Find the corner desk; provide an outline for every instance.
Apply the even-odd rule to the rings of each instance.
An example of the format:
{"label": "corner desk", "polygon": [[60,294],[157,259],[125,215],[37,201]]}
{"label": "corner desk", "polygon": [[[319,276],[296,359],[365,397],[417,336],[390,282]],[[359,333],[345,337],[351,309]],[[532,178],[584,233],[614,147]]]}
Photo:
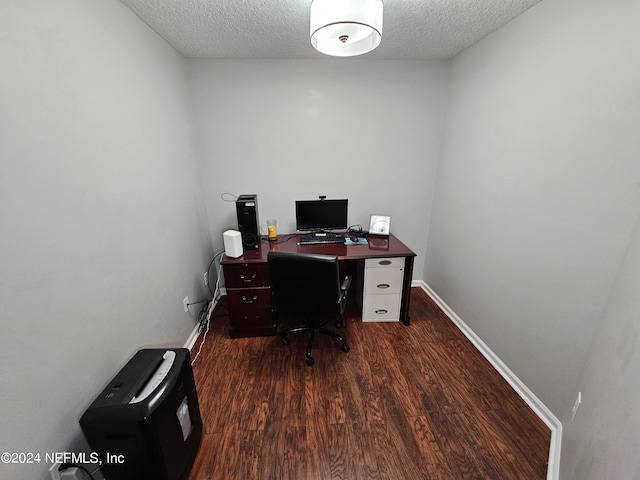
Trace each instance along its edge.
{"label": "corner desk", "polygon": [[271,290],[267,262],[268,251],[278,251],[332,255],[338,257],[341,275],[348,274],[353,276],[352,289],[364,321],[402,321],[406,326],[410,324],[409,313],[410,291],[415,253],[394,236],[368,236],[368,245],[325,244],[299,245],[300,234],[280,235],[277,242],[269,242],[265,236],[261,238],[259,249],[245,251],[241,257],[233,258],[223,255],[221,262],[223,267],[230,319],[229,334],[232,338],[276,335],[276,318],[271,307]]}

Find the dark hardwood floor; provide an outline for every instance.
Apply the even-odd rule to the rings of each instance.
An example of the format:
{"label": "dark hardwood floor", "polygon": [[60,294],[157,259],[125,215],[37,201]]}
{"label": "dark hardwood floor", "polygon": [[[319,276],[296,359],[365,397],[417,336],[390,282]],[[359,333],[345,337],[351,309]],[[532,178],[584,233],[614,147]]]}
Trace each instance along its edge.
{"label": "dark hardwood floor", "polygon": [[[352,350],[344,354],[337,340],[319,335],[314,346],[314,367],[305,364],[306,336],[292,336],[289,346],[283,346],[277,337],[229,339],[224,296],[215,309],[211,328],[194,370],[204,428],[203,442],[188,480],[222,479],[265,480],[448,479],[545,480],[551,432],[420,287],[411,289],[410,327],[397,323],[361,323],[351,301],[342,331]],[[199,339],[191,354],[198,351]]]}

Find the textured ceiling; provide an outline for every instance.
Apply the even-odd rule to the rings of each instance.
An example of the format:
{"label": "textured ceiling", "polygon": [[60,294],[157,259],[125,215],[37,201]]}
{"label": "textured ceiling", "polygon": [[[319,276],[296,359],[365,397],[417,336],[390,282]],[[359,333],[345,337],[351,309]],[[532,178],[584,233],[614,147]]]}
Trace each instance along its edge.
{"label": "textured ceiling", "polygon": [[[186,57],[202,58],[285,59],[311,59],[328,58],[311,47],[309,36],[309,7],[312,0],[119,0]],[[383,40],[379,48],[359,58],[396,59],[446,59],[454,56],[540,1],[536,0],[384,0]]]}

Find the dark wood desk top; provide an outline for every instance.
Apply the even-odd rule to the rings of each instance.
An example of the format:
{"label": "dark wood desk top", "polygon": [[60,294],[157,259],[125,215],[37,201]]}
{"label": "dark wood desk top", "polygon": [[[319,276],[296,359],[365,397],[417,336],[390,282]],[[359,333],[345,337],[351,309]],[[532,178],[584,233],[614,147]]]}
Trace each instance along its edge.
{"label": "dark wood desk top", "polygon": [[267,255],[269,251],[277,251],[334,255],[341,260],[353,260],[380,257],[413,257],[417,255],[393,235],[385,236],[368,236],[368,245],[321,244],[305,245],[298,245],[300,235],[296,234],[280,235],[277,243],[271,243],[262,236],[260,248],[253,251],[248,251],[238,258],[233,258],[223,255],[221,264],[246,263],[261,263],[267,261]]}

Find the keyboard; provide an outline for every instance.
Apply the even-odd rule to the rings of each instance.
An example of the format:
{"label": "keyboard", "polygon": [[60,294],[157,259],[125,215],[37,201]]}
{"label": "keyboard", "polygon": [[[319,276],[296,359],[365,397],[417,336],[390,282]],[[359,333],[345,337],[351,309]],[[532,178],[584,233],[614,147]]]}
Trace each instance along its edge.
{"label": "keyboard", "polygon": [[344,243],[344,236],[333,233],[323,233],[319,234],[309,234],[301,236],[299,240],[299,245],[325,244],[329,244]]}

